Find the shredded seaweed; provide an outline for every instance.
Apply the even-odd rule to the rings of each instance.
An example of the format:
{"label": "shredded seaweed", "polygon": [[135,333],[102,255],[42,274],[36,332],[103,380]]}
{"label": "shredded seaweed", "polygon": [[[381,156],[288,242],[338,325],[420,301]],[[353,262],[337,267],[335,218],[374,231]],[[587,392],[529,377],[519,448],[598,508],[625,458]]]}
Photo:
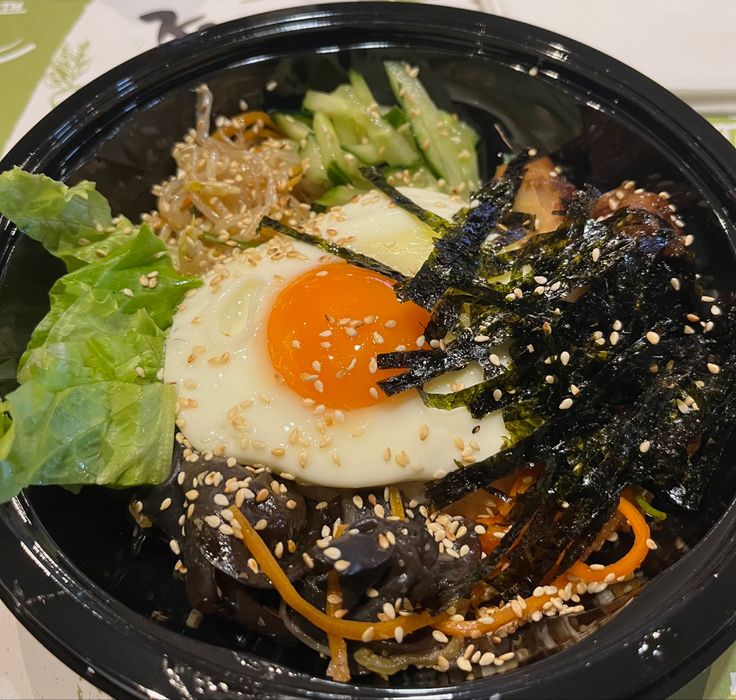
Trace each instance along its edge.
{"label": "shredded seaweed", "polygon": [[399,283],[405,282],[408,278],[400,272],[368,256],[358,253],[320,237],[297,230],[283,223],[267,217],[263,217],[258,228],[259,235],[268,230],[314,246],[330,254],[345,260],[355,266],[377,272]]}
{"label": "shredded seaweed", "polygon": [[[466,408],[477,419],[500,409],[509,435],[502,451],[456,469],[426,489],[436,507],[444,507],[523,468],[536,467],[540,475],[509,513],[510,529],[480,565],[477,578],[467,577],[465,592],[480,578],[488,580],[503,599],[529,595],[535,586],[571,566],[591,544],[615,510],[622,490],[636,484],[684,509],[695,510],[736,426],[736,305],[705,290],[682,230],[652,210],[610,207],[605,217],[592,218],[600,205],[600,194],[592,188],[577,191],[566,205],[563,222],[556,230],[536,234],[530,217],[510,211],[528,156],[512,158],[503,176],[486,184],[451,222],[438,221],[412,205],[406,210],[434,227],[438,235],[432,252],[415,276],[395,285],[397,297],[424,306],[431,314],[426,333],[432,348],[380,354],[377,359],[380,368],[402,370],[378,384],[388,395],[416,388],[427,406],[440,409]],[[475,362],[485,374],[480,383],[446,395],[423,391],[427,381]],[[372,172],[370,180],[402,207],[407,203]]]}

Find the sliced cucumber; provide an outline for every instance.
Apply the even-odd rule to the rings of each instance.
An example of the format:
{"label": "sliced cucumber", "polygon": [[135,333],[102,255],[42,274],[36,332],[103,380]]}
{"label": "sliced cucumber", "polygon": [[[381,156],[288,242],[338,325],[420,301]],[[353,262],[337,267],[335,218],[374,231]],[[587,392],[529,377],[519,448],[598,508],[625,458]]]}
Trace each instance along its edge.
{"label": "sliced cucumber", "polygon": [[354,99],[365,107],[370,107],[377,103],[367,83],[362,75],[356,71],[351,69],[349,72],[348,76]]}
{"label": "sliced cucumber", "polygon": [[[385,162],[394,167],[413,167],[419,163],[421,158],[415,146],[381,117],[375,104],[365,105],[352,86],[341,86],[340,95],[308,90],[303,101],[304,108],[314,113],[322,112],[333,119],[344,120],[348,119],[353,122],[358,133],[364,133],[369,142],[375,145],[381,158],[380,162]],[[364,92],[363,88],[359,88],[360,93]]]}
{"label": "sliced cucumber", "polygon": [[321,152],[322,160],[325,165],[327,176],[334,185],[352,184],[364,188],[368,188],[369,184],[359,172],[357,158],[343,151],[333,124],[328,116],[320,111],[314,114],[313,126],[317,143]]}
{"label": "sliced cucumber", "polygon": [[298,187],[310,198],[318,197],[331,185],[315,136],[311,133],[302,143],[306,144],[300,149],[299,154],[303,161],[306,161],[307,165]]}
{"label": "sliced cucumber", "polygon": [[332,188],[312,203],[314,207],[317,211],[322,211],[334,206],[340,206],[352,200],[361,191],[352,186],[340,185]]}
{"label": "sliced cucumber", "polygon": [[374,144],[370,143],[352,144],[347,144],[343,143],[342,147],[346,152],[350,153],[359,159],[364,165],[378,165],[386,161],[379,155],[378,149]]}
{"label": "sliced cucumber", "polygon": [[396,168],[384,168],[383,173],[389,183],[396,187],[406,186],[427,189],[440,190],[437,180],[425,165],[411,170]]}
{"label": "sliced cucumber", "polygon": [[271,116],[279,129],[288,137],[300,144],[306,139],[312,131],[309,125],[300,119],[288,113],[276,113]]}
{"label": "sliced cucumber", "polygon": [[[461,159],[460,154],[466,150],[462,140],[468,138],[467,130],[461,135],[456,133],[457,123],[453,124],[447,121],[442,111],[438,109],[419,80],[411,75],[406,64],[394,61],[386,61],[384,65],[391,87],[397,100],[401,105],[409,120],[415,138],[423,152],[428,165],[435,176],[444,179],[451,190],[466,191],[475,186],[477,179],[477,161],[474,147],[470,154],[470,159],[475,165],[466,163],[465,153]],[[468,178],[474,171],[476,175],[470,183]]]}

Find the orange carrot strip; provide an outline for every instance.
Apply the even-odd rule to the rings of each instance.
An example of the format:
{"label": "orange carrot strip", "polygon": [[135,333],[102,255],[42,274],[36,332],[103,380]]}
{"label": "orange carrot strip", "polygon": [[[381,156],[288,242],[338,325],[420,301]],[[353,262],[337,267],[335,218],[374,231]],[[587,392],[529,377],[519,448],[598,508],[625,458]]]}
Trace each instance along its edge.
{"label": "orange carrot strip", "polygon": [[650,529],[640,511],[626,498],[621,497],[617,509],[625,517],[632,529],[635,538],[632,548],[620,559],[612,564],[599,569],[592,569],[586,564],[580,561],[576,562],[569,570],[570,574],[587,582],[600,582],[613,575],[613,580],[630,575],[640,566],[649,552],[647,542],[650,537]]}
{"label": "orange carrot strip", "polygon": [[[526,621],[534,612],[543,610],[544,605],[552,599],[554,595],[545,594],[538,597],[533,596],[525,599],[524,618],[519,618],[511,605],[506,606],[492,613],[488,621],[482,622],[483,618],[467,621],[460,621],[446,620],[433,626],[450,636],[456,636],[476,638],[482,635],[495,631],[508,624],[522,619]],[[558,588],[564,588],[570,580],[564,575],[554,581],[552,585]]]}

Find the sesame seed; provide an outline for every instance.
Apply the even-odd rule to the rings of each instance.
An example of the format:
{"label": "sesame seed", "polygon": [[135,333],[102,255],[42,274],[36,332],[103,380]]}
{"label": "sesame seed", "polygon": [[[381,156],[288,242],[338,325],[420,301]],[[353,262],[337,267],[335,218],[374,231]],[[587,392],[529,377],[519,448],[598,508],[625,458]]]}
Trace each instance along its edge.
{"label": "sesame seed", "polygon": [[375,634],[375,627],[371,626],[367,628],[362,634],[360,639],[364,642],[370,642],[373,638]]}
{"label": "sesame seed", "polygon": [[447,636],[441,631],[435,628],[432,633],[433,638],[438,642],[443,643],[447,643],[449,640]]}
{"label": "sesame seed", "polygon": [[185,493],[185,498],[190,501],[193,501],[197,499],[199,495],[199,492],[195,489],[191,489]]}
{"label": "sesame seed", "polygon": [[612,325],[612,329],[615,331],[621,331],[623,327],[623,325],[621,321],[616,319]]}
{"label": "sesame seed", "polygon": [[134,295],[133,291],[129,288],[124,288],[123,287],[122,292],[125,296],[130,297],[132,298]]}
{"label": "sesame seed", "polygon": [[612,346],[614,346],[618,343],[620,339],[620,335],[618,332],[614,331],[610,334],[609,339],[609,341]]}
{"label": "sesame seed", "polygon": [[369,363],[369,372],[373,374],[377,371],[378,367],[376,357],[372,357]]}
{"label": "sesame seed", "polygon": [[291,499],[286,502],[286,508],[290,510],[294,510],[297,506],[298,505],[296,501],[292,499]]}
{"label": "sesame seed", "polygon": [[719,306],[715,305],[711,306],[710,311],[713,316],[719,316],[723,313]]}
{"label": "sesame seed", "polygon": [[331,559],[336,560],[341,559],[341,552],[338,548],[334,547],[330,547],[324,550],[324,555]]}
{"label": "sesame seed", "polygon": [[659,334],[653,331],[648,331],[646,334],[646,339],[650,344],[654,345],[659,344],[660,338]]}
{"label": "sesame seed", "polygon": [[647,538],[646,543],[647,548],[651,550],[655,550],[657,549],[657,545],[653,539],[649,538]]}
{"label": "sesame seed", "polygon": [[563,400],[559,405],[559,409],[564,410],[566,410],[572,407],[573,403],[573,399],[568,397],[568,398],[563,399]]}
{"label": "sesame seed", "polygon": [[492,396],[495,401],[500,401],[503,395],[501,390],[497,388],[498,389],[494,389]]}
{"label": "sesame seed", "polygon": [[369,394],[375,399],[377,399],[379,395],[378,396],[378,391],[375,387],[371,387],[369,390]]}
{"label": "sesame seed", "polygon": [[169,543],[170,548],[173,553],[178,556],[181,554],[180,546],[176,540],[172,539]]}
{"label": "sesame seed", "polygon": [[333,565],[335,569],[339,572],[340,572],[344,571],[350,567],[350,562],[345,560],[340,559],[342,560],[339,560]]}
{"label": "sesame seed", "polygon": [[419,348],[423,347],[425,344],[426,340],[424,335],[419,335],[421,336],[418,336],[415,342],[416,342],[416,346]]}
{"label": "sesame seed", "polygon": [[404,630],[402,626],[397,626],[394,631],[394,637],[397,643],[401,643],[403,641],[404,637]]}
{"label": "sesame seed", "polygon": [[396,613],[394,606],[386,601],[382,608],[384,615],[389,619],[395,619]]}
{"label": "sesame seed", "polygon": [[172,499],[168,497],[162,501],[162,502],[160,506],[160,511],[164,511],[168,509],[171,505],[172,503]]}
{"label": "sesame seed", "polygon": [[[597,262],[599,260],[600,256],[600,249],[596,247],[596,248],[593,249],[592,254],[592,258],[593,262]],[[616,207],[614,206],[610,208],[614,209]]]}
{"label": "sesame seed", "polygon": [[495,654],[492,652],[486,652],[479,658],[478,662],[480,666],[487,666],[493,663],[495,659]]}
{"label": "sesame seed", "polygon": [[543,276],[536,276],[533,278],[536,283],[540,285],[543,285],[547,283],[547,278]]}
{"label": "sesame seed", "polygon": [[472,671],[472,666],[470,662],[465,658],[461,656],[456,661],[457,666],[462,670],[468,672]]}
{"label": "sesame seed", "polygon": [[563,351],[560,355],[560,360],[563,366],[567,365],[570,359],[570,355],[568,351]]}
{"label": "sesame seed", "polygon": [[676,291],[680,291],[681,285],[679,279],[675,278],[671,278],[670,283],[671,287]]}
{"label": "sesame seed", "polygon": [[396,326],[397,325],[397,321],[392,319],[388,319],[383,325],[387,328],[392,328]]}
{"label": "sesame seed", "polygon": [[695,329],[691,326],[687,324],[686,323],[683,327],[683,334],[690,335],[688,334],[693,334],[695,333]]}
{"label": "sesame seed", "polygon": [[639,449],[642,454],[646,454],[650,449],[651,445],[650,441],[646,440],[640,443],[639,448]]}
{"label": "sesame seed", "polygon": [[692,234],[688,234],[687,236],[686,234],[684,241],[684,245],[685,247],[689,247],[693,244],[694,240],[694,236]]}
{"label": "sesame seed", "polygon": [[489,358],[490,362],[494,365],[496,366],[500,366],[501,364],[500,359],[497,354],[493,353],[489,356]]}
{"label": "sesame seed", "polygon": [[707,363],[707,368],[710,373],[714,375],[720,373],[720,368],[718,364],[712,363],[708,362],[710,363]]}
{"label": "sesame seed", "polygon": [[265,518],[257,521],[255,525],[254,524],[254,529],[258,531],[264,530],[267,526],[268,524],[266,519]]}
{"label": "sesame seed", "polygon": [[307,552],[303,552],[302,554],[302,558],[306,565],[309,569],[313,569],[314,567],[314,562],[312,558]]}
{"label": "sesame seed", "polygon": [[229,502],[227,496],[220,493],[214,494],[213,500],[215,504],[224,507],[229,507]]}

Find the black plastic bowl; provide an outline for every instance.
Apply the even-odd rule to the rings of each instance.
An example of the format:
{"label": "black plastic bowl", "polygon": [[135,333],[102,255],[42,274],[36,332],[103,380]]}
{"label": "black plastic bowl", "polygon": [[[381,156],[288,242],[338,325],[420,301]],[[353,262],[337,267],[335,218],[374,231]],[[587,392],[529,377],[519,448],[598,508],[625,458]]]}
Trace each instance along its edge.
{"label": "black plastic bowl", "polygon": [[[368,3],[329,5],[272,13],[217,26],[143,54],[102,76],[67,100],[29,133],[0,164],[0,170],[17,165],[64,180],[94,179],[117,211],[132,217],[154,205],[149,187],[172,172],[171,147],[193,122],[194,85],[206,80],[215,92],[215,113],[235,113],[242,98],[252,106],[297,107],[306,86],[331,89],[352,66],[366,74],[381,98],[389,98],[379,62],[391,56],[421,64],[432,93],[475,125],[483,135],[482,165],[488,175],[503,149],[533,145],[571,166],[580,178],[605,189],[631,177],[651,189],[671,191],[712,273],[726,285],[733,280],[736,212],[736,152],[705,121],[670,93],[615,60],[566,38],[519,23],[477,13],[417,5]],[[583,641],[526,666],[482,680],[456,683],[430,672],[401,675],[389,684],[339,685],[318,677],[325,667],[305,653],[282,649],[224,622],[208,621],[195,633],[182,625],[188,611],[180,585],[172,579],[170,554],[150,543],[134,552],[124,494],[86,488],[78,497],[56,488],[33,488],[0,509],[0,596],[32,633],[71,667],[116,696],[377,698],[662,697],[677,689],[707,665],[736,638],[732,583],[736,574],[733,450],[709,493],[699,544],[648,584],[631,604]],[[47,292],[62,266],[5,221],[0,219],[0,369],[0,390],[13,387],[15,363],[32,329],[48,308]]]}

